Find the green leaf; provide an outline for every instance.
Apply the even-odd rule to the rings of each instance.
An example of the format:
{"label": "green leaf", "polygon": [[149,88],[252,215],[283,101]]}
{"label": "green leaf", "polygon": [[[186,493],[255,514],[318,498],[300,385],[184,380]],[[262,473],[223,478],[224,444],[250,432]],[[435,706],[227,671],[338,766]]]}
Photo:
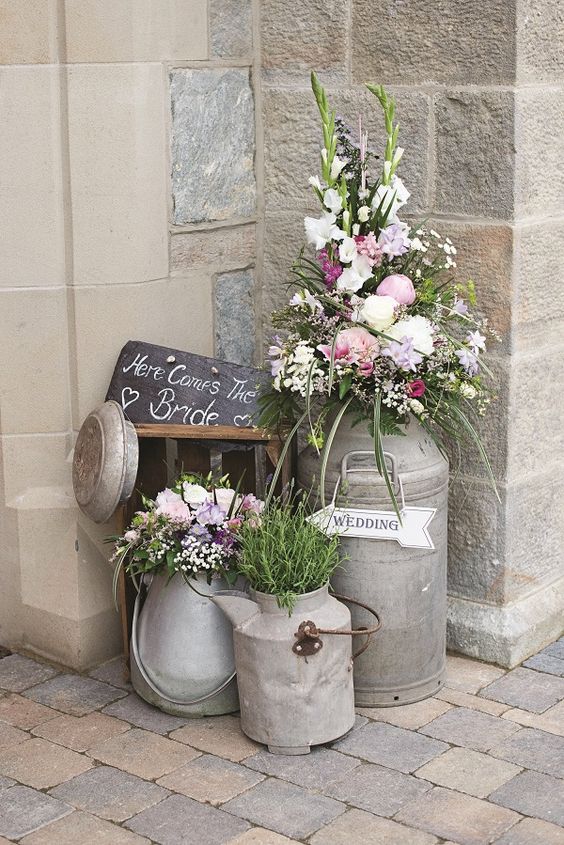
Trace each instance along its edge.
{"label": "green leaf", "polygon": [[322,463],[320,473],[320,493],[322,506],[324,509],[326,505],[325,496],[325,481],[327,465],[329,456],[333,441],[342,418],[347,409],[351,403],[354,397],[352,395],[340,409],[336,417],[327,439],[322,458]]}
{"label": "green leaf", "polygon": [[351,388],[352,380],[352,373],[347,373],[340,382],[339,387],[339,399],[342,400]]}

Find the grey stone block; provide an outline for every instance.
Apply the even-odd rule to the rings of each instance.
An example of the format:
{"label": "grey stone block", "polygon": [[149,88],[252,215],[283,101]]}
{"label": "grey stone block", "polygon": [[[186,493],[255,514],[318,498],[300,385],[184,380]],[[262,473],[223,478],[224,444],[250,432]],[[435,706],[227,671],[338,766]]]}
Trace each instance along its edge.
{"label": "grey stone block", "polygon": [[[322,134],[320,118],[312,91],[275,89],[266,88],[263,93],[263,117],[265,137],[265,198],[267,214],[289,210],[298,217],[308,209],[319,215],[321,208],[308,183],[309,177],[320,173],[320,149],[322,145]],[[409,209],[411,214],[419,214],[428,208],[427,190],[428,172],[427,156],[430,107],[428,95],[398,90],[389,92],[397,95],[397,115],[401,122],[400,143],[406,150],[398,171],[411,194]],[[365,127],[369,134],[369,147],[382,156],[385,142],[385,128],[380,106],[376,98],[366,90],[338,89],[327,93],[330,105],[354,128],[358,123],[358,115],[362,112]],[[302,236],[297,250],[291,243],[284,244],[290,265],[305,240],[302,220]],[[371,174],[375,177],[381,173],[381,160],[372,163]],[[297,194],[300,198],[298,207],[296,203]]]}
{"label": "grey stone block", "polygon": [[561,82],[564,77],[564,55],[561,47],[564,36],[564,9],[560,0],[535,0],[534,4],[526,3],[517,5],[518,12],[517,43],[517,78],[519,82],[528,82],[537,85],[542,82]]}
{"label": "grey stone block", "polygon": [[236,58],[250,55],[252,51],[252,7],[251,0],[209,0],[208,7],[211,52],[214,57],[225,58]]}
{"label": "grey stone block", "polygon": [[23,786],[15,786],[0,793],[0,836],[4,836],[10,839],[18,839],[72,812],[72,808],[61,801],[30,788]]}
{"label": "grey stone block", "polygon": [[564,826],[564,782],[561,778],[557,778],[533,771],[525,771],[520,774],[496,790],[489,796],[489,800],[497,804],[505,806],[523,814],[537,817]]}
{"label": "grey stone block", "polygon": [[527,818],[521,821],[496,841],[495,845],[564,845],[564,829],[539,819]]}
{"label": "grey stone block", "polygon": [[294,839],[304,839],[311,835],[321,827],[328,824],[346,810],[344,805],[330,798],[313,794],[303,789],[272,778],[262,782],[252,789],[223,805],[224,810],[247,819],[253,823],[267,828]]}
{"label": "grey stone block", "polygon": [[564,660],[546,653],[541,652],[528,660],[523,665],[527,668],[533,669],[535,670],[560,677],[564,677]]}
{"label": "grey stone block", "polygon": [[309,754],[304,756],[281,756],[263,752],[245,760],[245,766],[268,775],[274,776],[311,789],[321,789],[339,779],[361,764],[359,761],[327,748],[313,748]]}
{"label": "grey stone block", "polygon": [[499,0],[487,4],[455,3],[450,0],[437,0],[425,7],[424,14],[418,3],[385,3],[375,8],[372,0],[355,0],[353,7],[353,73],[355,80],[361,82],[368,79],[386,84],[395,83],[420,85],[429,82],[452,84],[511,84],[515,75],[515,39],[508,34],[515,30],[515,15],[514,4]]}
{"label": "grey stone block", "polygon": [[83,810],[111,821],[121,822],[162,800],[170,794],[168,790],[130,774],[107,766],[99,766],[52,789],[49,794]]}
{"label": "grey stone block", "polygon": [[534,729],[524,728],[506,741],[492,748],[490,753],[494,756],[543,773],[561,777],[564,773],[564,737]]}
{"label": "grey stone block", "polygon": [[216,318],[215,324],[216,338],[216,354],[218,358],[249,366],[253,363],[255,344],[254,277],[251,270],[223,273],[217,277],[215,288]]}
{"label": "grey stone block", "polygon": [[355,807],[362,809],[380,816],[393,816],[403,805],[420,797],[431,788],[430,784],[420,781],[413,777],[381,766],[366,764],[355,769],[335,783],[330,784],[324,791],[329,795]]}
{"label": "grey stone block", "polygon": [[514,707],[538,713],[543,712],[564,698],[564,679],[559,678],[524,668],[518,667],[486,687],[478,694],[483,697],[503,702]]}
{"label": "grey stone block", "polygon": [[[555,297],[552,282],[553,272],[552,255],[564,253],[564,225],[561,220],[544,220],[536,222],[528,222],[516,227],[515,234],[514,297],[512,309],[514,320],[513,334],[516,349],[530,350],[552,345],[553,341],[551,327],[555,327],[557,343],[562,338],[561,326],[564,319],[564,303],[560,297]],[[551,245],[551,249],[546,249],[547,239]]]}
{"label": "grey stone block", "polygon": [[40,683],[58,674],[57,670],[47,664],[41,663],[18,654],[12,654],[0,660],[0,687],[11,692],[20,692],[30,687]]}
{"label": "grey stone block", "polygon": [[542,650],[541,654],[551,655],[552,656],[564,660],[564,636]]}
{"label": "grey stone block", "polygon": [[447,750],[448,746],[444,743],[407,730],[383,723],[370,723],[348,735],[333,746],[342,752],[359,757],[369,762],[378,764],[407,773],[412,772],[430,760]]}
{"label": "grey stone block", "polygon": [[346,76],[346,39],[342,33],[347,14],[347,0],[309,0],[303,3],[289,3],[284,0],[261,0],[260,8],[261,40],[261,62],[264,78],[270,83],[279,80],[285,85],[290,81],[302,81],[309,85],[309,78],[312,67],[318,72],[325,83],[344,80]]}
{"label": "grey stone block", "polygon": [[159,804],[140,813],[128,822],[126,826],[137,833],[148,837],[161,845],[220,845],[234,840],[237,835],[244,833],[249,827],[247,823],[212,807],[203,805],[185,796],[174,795]]}
{"label": "grey stone block", "polygon": [[15,781],[11,779],[6,777],[0,776],[0,791],[2,791],[6,789],[15,784]]}
{"label": "grey stone block", "polygon": [[138,727],[163,735],[167,734],[172,731],[185,725],[188,720],[167,714],[148,704],[134,693],[103,709],[104,713],[126,721]]}
{"label": "grey stone block", "polygon": [[475,710],[463,708],[453,708],[419,730],[423,733],[446,742],[484,752],[503,741],[519,730],[519,726],[507,720]]}
{"label": "grey stone block", "polygon": [[253,216],[255,211],[254,142],[254,104],[248,69],[181,69],[171,73],[172,133],[172,184],[174,208],[173,223],[182,224]]}
{"label": "grey stone block", "polygon": [[[517,218],[560,216],[562,208],[562,197],[564,193],[564,175],[562,167],[562,139],[564,131],[564,88],[544,86],[536,89],[518,88],[516,95],[515,130],[517,140],[515,166],[515,213]],[[539,191],[539,177],[542,173],[542,187]]]}
{"label": "grey stone block", "polygon": [[126,695],[126,692],[94,679],[72,674],[62,674],[24,692],[24,696],[41,704],[72,715],[81,716],[100,708]]}
{"label": "grey stone block", "polygon": [[451,840],[459,845],[487,845],[495,840],[520,819],[516,812],[493,805],[485,801],[442,788],[435,788],[418,800],[407,805],[396,815],[395,819],[433,833],[441,838]]}
{"label": "grey stone block", "polygon": [[95,679],[119,688],[131,691],[132,687],[125,673],[126,667],[126,663],[125,658],[120,656],[104,663],[89,672],[89,676]]}
{"label": "grey stone block", "polygon": [[437,96],[435,105],[436,127],[436,210],[448,214],[462,214],[501,219],[511,219],[514,205],[513,191],[514,179],[514,108],[513,95],[509,92],[479,92],[457,91]]}

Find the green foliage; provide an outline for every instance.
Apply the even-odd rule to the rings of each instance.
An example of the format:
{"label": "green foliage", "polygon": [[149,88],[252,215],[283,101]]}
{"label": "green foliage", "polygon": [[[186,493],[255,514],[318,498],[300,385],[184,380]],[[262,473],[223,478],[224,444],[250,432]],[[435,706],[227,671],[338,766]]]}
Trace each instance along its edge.
{"label": "green foliage", "polygon": [[315,590],[325,585],[339,564],[339,536],[328,537],[308,520],[308,511],[303,500],[285,504],[278,500],[273,500],[263,513],[259,525],[253,527],[249,524],[243,525],[239,536],[241,549],[238,572],[247,579],[254,590],[276,596],[279,606],[287,609],[291,613],[299,596]]}

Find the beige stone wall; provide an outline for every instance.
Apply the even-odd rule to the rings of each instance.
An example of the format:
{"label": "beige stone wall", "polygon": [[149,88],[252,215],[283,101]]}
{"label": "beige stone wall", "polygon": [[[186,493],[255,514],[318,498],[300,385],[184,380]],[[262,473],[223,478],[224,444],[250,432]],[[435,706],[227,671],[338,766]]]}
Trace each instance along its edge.
{"label": "beige stone wall", "polygon": [[542,0],[533,4],[518,0],[416,2],[410,0],[305,0],[299,5],[278,0],[262,0],[260,19],[265,168],[265,245],[263,269],[263,306],[265,340],[271,307],[284,300],[289,266],[304,238],[302,216],[312,206],[306,177],[317,172],[321,135],[314,101],[309,88],[309,69],[316,69],[336,110],[354,123],[361,111],[369,124],[369,144],[378,149],[384,137],[378,102],[362,88],[365,81],[383,83],[396,97],[404,157],[399,170],[412,195],[409,208],[415,220],[430,217],[438,231],[450,234],[459,249],[458,273],[462,281],[473,277],[483,309],[504,340],[489,356],[499,397],[482,429],[500,490],[501,503],[496,502],[479,461],[469,450],[453,454],[449,568],[450,646],[482,658],[513,664],[561,632],[564,607],[564,438],[561,420],[564,409],[564,270],[564,11],[559,0]]}
{"label": "beige stone wall", "polygon": [[[186,98],[192,95],[186,79],[199,80],[201,74],[238,79],[249,89],[253,63],[253,30],[250,3],[199,0],[0,0],[0,398],[0,569],[0,643],[29,648],[80,668],[120,651],[118,619],[111,602],[109,548],[102,543],[114,526],[95,526],[78,513],[71,490],[71,468],[73,441],[85,415],[103,400],[117,354],[124,342],[133,337],[210,355],[219,350],[228,357],[252,358],[254,345],[252,295],[255,246],[254,125],[252,92],[247,95],[247,151],[243,167],[247,202],[241,214],[235,198],[196,222],[179,223],[171,176],[180,165],[172,152],[171,77],[180,76]],[[248,300],[245,344],[231,343],[224,299],[241,287]],[[204,176],[183,198],[193,208],[209,187]],[[240,113],[234,110],[233,124],[241,123]],[[225,115],[237,104],[225,102]]]}

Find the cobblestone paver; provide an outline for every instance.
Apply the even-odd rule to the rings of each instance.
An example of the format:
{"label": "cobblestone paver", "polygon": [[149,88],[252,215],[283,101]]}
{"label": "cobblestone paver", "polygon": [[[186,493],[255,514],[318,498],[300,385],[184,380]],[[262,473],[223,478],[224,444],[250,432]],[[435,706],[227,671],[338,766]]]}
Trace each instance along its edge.
{"label": "cobblestone paver", "polygon": [[397,708],[362,708],[349,735],[304,757],[277,757],[242,734],[237,715],[191,720],[171,716],[149,706],[131,690],[119,657],[82,676],[25,655],[0,655],[0,845],[278,845],[531,845],[564,845],[564,636],[511,672],[461,656],[449,656],[447,682],[432,699]]}

